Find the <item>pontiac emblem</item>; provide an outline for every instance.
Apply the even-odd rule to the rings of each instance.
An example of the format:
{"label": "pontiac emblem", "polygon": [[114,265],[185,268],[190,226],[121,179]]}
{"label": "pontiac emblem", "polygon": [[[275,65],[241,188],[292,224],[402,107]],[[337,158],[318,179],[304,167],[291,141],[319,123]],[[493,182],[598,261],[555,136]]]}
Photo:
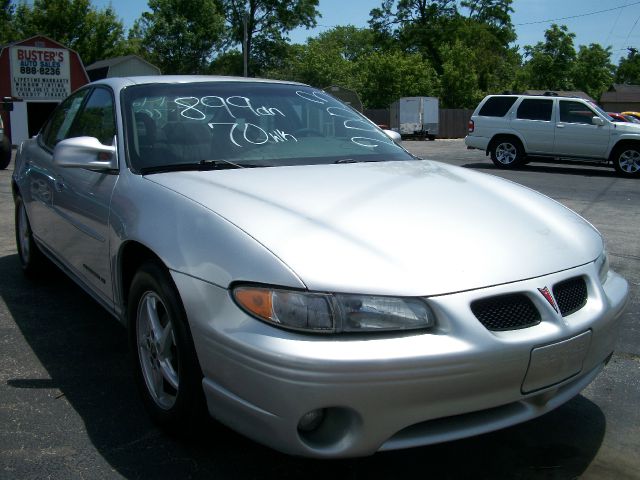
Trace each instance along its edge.
{"label": "pontiac emblem", "polygon": [[560,312],[559,311],[555,301],[551,293],[548,288],[548,287],[545,286],[544,288],[538,288],[539,291],[549,303],[558,314]]}

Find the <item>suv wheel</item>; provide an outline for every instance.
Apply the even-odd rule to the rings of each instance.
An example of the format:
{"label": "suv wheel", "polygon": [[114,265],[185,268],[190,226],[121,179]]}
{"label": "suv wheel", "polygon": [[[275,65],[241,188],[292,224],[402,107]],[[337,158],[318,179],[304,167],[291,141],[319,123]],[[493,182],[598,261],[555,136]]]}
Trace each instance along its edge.
{"label": "suv wheel", "polygon": [[518,167],[523,164],[524,154],[522,147],[518,141],[510,138],[502,138],[494,141],[490,150],[492,162],[498,167],[505,169]]}
{"label": "suv wheel", "polygon": [[633,145],[627,145],[617,148],[613,155],[613,162],[615,169],[618,173],[620,175],[624,177],[636,177],[640,176],[640,147]]}

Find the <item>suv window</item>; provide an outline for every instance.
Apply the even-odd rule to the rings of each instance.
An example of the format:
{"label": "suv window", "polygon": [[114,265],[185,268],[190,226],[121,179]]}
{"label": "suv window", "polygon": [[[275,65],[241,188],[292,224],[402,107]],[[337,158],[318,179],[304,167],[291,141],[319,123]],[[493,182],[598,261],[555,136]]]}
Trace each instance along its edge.
{"label": "suv window", "polygon": [[549,99],[523,99],[518,108],[517,113],[517,118],[521,119],[550,121],[551,119],[553,104],[553,100]]}
{"label": "suv window", "polygon": [[489,98],[484,104],[477,115],[483,116],[500,117],[505,116],[518,97],[514,96],[495,96]]}
{"label": "suv window", "polygon": [[592,117],[597,115],[596,113],[584,104],[580,102],[570,101],[560,101],[560,121],[562,122],[569,123],[592,124]]}

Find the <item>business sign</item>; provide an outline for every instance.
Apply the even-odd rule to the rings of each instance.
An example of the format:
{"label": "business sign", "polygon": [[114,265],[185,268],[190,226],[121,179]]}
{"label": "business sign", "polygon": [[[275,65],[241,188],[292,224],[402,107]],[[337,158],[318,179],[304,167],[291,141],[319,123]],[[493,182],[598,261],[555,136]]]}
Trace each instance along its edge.
{"label": "business sign", "polygon": [[26,100],[49,100],[58,101],[64,99],[71,93],[70,72],[70,58],[69,51],[65,49],[35,47],[27,46],[12,46],[10,50],[12,96]]}

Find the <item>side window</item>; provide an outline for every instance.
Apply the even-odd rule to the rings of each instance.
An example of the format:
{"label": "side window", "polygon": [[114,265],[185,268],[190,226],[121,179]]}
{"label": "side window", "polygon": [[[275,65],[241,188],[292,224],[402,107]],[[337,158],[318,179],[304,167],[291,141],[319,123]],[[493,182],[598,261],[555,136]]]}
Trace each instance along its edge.
{"label": "side window", "polygon": [[76,93],[65,100],[59,105],[50,118],[43,130],[42,138],[45,145],[51,149],[53,149],[57,143],[67,137],[70,128],[81,107],[83,101],[89,90],[85,89]]}
{"label": "side window", "polygon": [[96,137],[103,145],[111,145],[116,131],[113,101],[110,91],[104,88],[95,88],[91,94],[84,107],[73,124],[69,133],[64,138],[70,138],[83,136]]}
{"label": "side window", "polygon": [[560,101],[560,121],[567,123],[592,124],[592,117],[597,115],[595,112],[581,102],[569,101]]}
{"label": "side window", "polygon": [[478,115],[482,116],[499,117],[503,117],[507,113],[518,97],[516,96],[495,96],[489,98],[484,104],[478,114]]}
{"label": "side window", "polygon": [[553,104],[553,100],[549,99],[523,99],[518,108],[517,113],[517,118],[522,119],[533,120],[550,121],[551,119]]}

